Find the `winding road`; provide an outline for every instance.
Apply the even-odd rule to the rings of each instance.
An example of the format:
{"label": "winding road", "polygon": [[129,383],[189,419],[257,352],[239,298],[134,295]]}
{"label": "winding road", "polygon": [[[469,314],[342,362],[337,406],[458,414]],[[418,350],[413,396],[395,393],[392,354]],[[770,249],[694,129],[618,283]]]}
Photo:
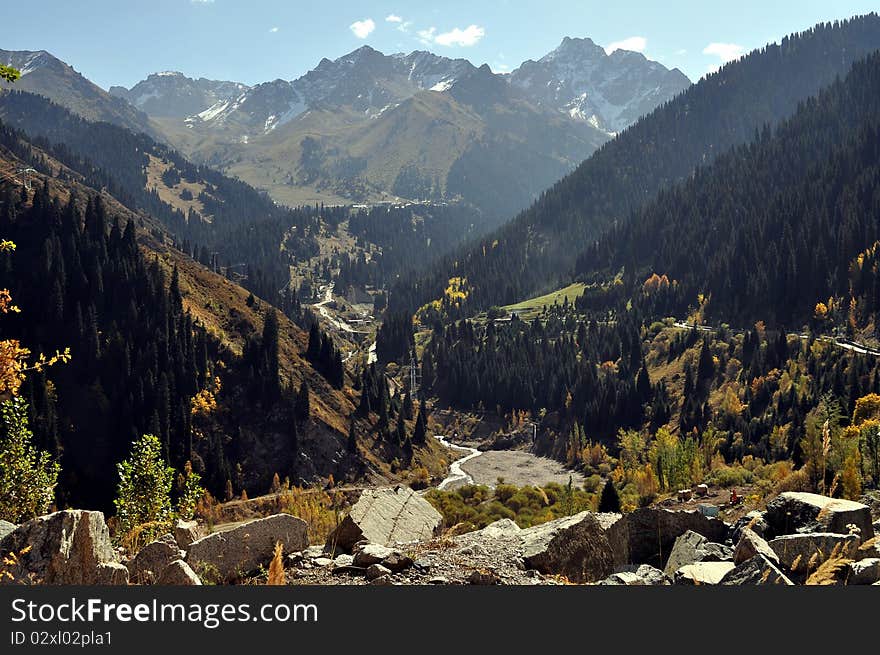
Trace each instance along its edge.
{"label": "winding road", "polygon": [[[836,347],[864,355],[869,355],[875,357],[880,357],[880,350],[846,339],[823,335],[816,335],[816,339],[823,342],[830,343]],[[695,329],[699,332],[713,332],[717,329],[709,326],[692,324],[680,321],[673,322],[674,327],[688,330]],[[805,334],[797,334],[798,338],[804,341],[809,339],[811,335]],[[728,329],[728,331],[737,334],[742,334],[743,330]]]}

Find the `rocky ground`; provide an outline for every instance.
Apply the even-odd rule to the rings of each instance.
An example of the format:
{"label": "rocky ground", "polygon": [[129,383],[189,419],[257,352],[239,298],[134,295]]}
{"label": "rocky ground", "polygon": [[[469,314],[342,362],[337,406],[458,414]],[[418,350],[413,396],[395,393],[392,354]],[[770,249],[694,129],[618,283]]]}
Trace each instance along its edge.
{"label": "rocky ground", "polygon": [[479,531],[456,535],[444,530],[442,517],[427,501],[407,487],[365,490],[325,545],[308,545],[306,521],[283,513],[245,522],[231,529],[210,534],[197,522],[178,522],[168,534],[142,548],[133,557],[123,557],[112,545],[102,513],[71,509],[40,517],[18,526],[0,521],[0,579],[3,583],[44,584],[265,584],[267,567],[281,544],[286,584],[423,585],[433,584],[520,585],[577,583],[611,585],[754,585],[771,584],[880,585],[879,502],[865,504],[806,493],[786,492],[771,501],[765,511],[748,513],[732,524],[694,510],[646,507],[624,515],[585,512],[522,530],[510,520],[500,520]]}

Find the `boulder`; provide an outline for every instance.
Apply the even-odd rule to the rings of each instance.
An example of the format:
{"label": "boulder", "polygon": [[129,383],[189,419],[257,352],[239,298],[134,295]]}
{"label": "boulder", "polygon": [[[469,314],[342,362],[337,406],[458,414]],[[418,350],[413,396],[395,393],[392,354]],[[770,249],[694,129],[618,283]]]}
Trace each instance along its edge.
{"label": "boulder", "polygon": [[629,544],[627,522],[623,515],[618,513],[596,513],[595,517],[605,532],[607,538],[612,549],[615,570],[630,563],[629,550]]}
{"label": "boulder", "polygon": [[478,532],[482,536],[494,539],[513,536],[518,536],[522,530],[512,519],[501,519],[490,524]]}
{"label": "boulder", "polygon": [[395,551],[390,555],[382,560],[381,564],[395,573],[398,573],[408,569],[413,566],[413,560],[408,556]]}
{"label": "boulder", "polygon": [[[647,507],[638,509],[626,515],[623,524],[618,529],[626,533],[628,563],[649,564],[662,568],[678,537],[690,530],[704,536],[711,542],[723,543],[727,537],[728,527],[721,519],[707,517],[696,511],[673,511],[663,508]],[[617,539],[624,538],[622,534]]]}
{"label": "boulder", "polygon": [[0,542],[9,534],[15,530],[18,526],[14,524],[4,520],[0,520]]}
{"label": "boulder", "polygon": [[769,543],[770,548],[775,552],[781,565],[793,573],[807,574],[815,570],[821,564],[835,554],[844,557],[852,557],[857,550],[859,543],[858,536],[850,534],[815,533],[785,535],[772,539]]}
{"label": "boulder", "polygon": [[861,560],[859,559],[869,559],[880,558],[880,537],[876,536],[874,538],[861,544],[858,549],[853,559]]}
{"label": "boulder", "polygon": [[595,582],[608,576],[613,570],[613,554],[604,530],[593,514],[588,512],[583,512],[576,515],[559,519],[523,530],[521,534],[523,541],[523,559],[526,565],[543,573],[564,575],[573,582]]}
{"label": "boulder", "polygon": [[394,550],[385,546],[377,544],[366,544],[357,548],[354,553],[353,565],[366,568],[374,564],[380,563],[395,552]]}
{"label": "boulder", "polygon": [[776,565],[779,565],[779,558],[769,544],[749,527],[746,527],[741,530],[739,540],[733,554],[733,560],[735,564],[739,565],[751,559],[759,554],[763,556]]}
{"label": "boulder", "polygon": [[348,553],[358,541],[366,540],[372,543],[388,546],[395,544],[428,540],[437,535],[442,527],[442,517],[430,503],[407,487],[365,490],[352,508],[350,513],[333,532],[328,539],[328,546],[334,546]]}
{"label": "boulder", "polygon": [[124,564],[117,562],[107,562],[98,564],[95,582],[96,585],[113,586],[125,586],[129,584],[129,572],[127,568]]}
{"label": "boulder", "polygon": [[688,564],[707,561],[715,562],[720,561],[727,561],[732,559],[732,552],[729,547],[719,544],[709,542],[705,537],[689,530],[677,538],[671,551],[664,570],[665,575],[672,576],[679,569]]}
{"label": "boulder", "polygon": [[179,559],[170,563],[160,574],[156,583],[157,585],[170,586],[201,586],[202,582],[189,565],[184,561]]}
{"label": "boulder", "polygon": [[872,585],[880,581],[880,558],[872,558],[853,562],[848,565],[849,569],[847,579],[847,584],[852,585]]}
{"label": "boulder", "polygon": [[663,586],[671,584],[671,580],[661,571],[649,565],[642,565],[638,566],[630,566],[617,571],[607,578],[599,582],[600,585],[613,586]]}
{"label": "boulder", "polygon": [[175,541],[181,549],[187,550],[191,544],[207,535],[207,532],[202,525],[195,521],[187,521],[179,519],[175,523],[172,530]]}
{"label": "boulder", "polygon": [[760,537],[764,538],[768,528],[767,524],[764,517],[766,513],[759,511],[751,511],[736,521],[731,530],[731,538],[733,543],[739,543],[743,529],[748,528]]}
{"label": "boulder", "polygon": [[376,579],[381,577],[390,575],[391,571],[387,568],[377,563],[375,563],[367,567],[365,574],[367,580],[372,581]]}
{"label": "boulder", "polygon": [[773,537],[798,533],[825,533],[848,534],[850,525],[855,525],[859,530],[861,540],[865,541],[875,536],[869,507],[854,501],[832,498],[816,494],[801,492],[784,492],[772,500],[768,505],[765,517],[768,525],[768,536]]}
{"label": "boulder", "polygon": [[741,586],[746,585],[764,585],[777,584],[787,586],[793,585],[792,581],[778,568],[777,564],[760,552],[751,558],[739,564],[725,575],[720,582],[721,585]]}
{"label": "boulder", "polygon": [[287,514],[277,514],[272,516],[248,522],[231,530],[214,533],[192,543],[187,554],[187,562],[202,578],[214,582],[232,582],[264,565],[268,565],[273,556],[276,542],[281,542],[285,552],[302,551],[308,546],[307,525],[305,521]]}
{"label": "boulder", "polygon": [[167,534],[159,539],[146,545],[131,559],[127,563],[127,567],[130,574],[130,580],[137,584],[151,584],[155,582],[167,566],[172,562],[185,557],[185,552],[180,549],[173,535]]}
{"label": "boulder", "polygon": [[674,584],[679,585],[715,585],[720,584],[725,575],[736,567],[732,562],[696,562],[698,563],[689,564],[682,567],[675,571],[674,578]]}
{"label": "boulder", "polygon": [[339,554],[334,560],[334,566],[339,567],[347,567],[353,565],[353,556],[348,554]]}
{"label": "boulder", "polygon": [[15,554],[17,563],[5,568],[13,579],[5,578],[7,582],[76,585],[111,584],[126,584],[128,575],[125,567],[119,564],[116,553],[112,546],[108,529],[102,512],[79,510],[66,510],[35,518],[20,525],[0,541],[0,558]]}
{"label": "boulder", "polygon": [[496,572],[489,569],[479,569],[471,572],[467,579],[467,582],[472,585],[479,586],[489,586],[499,584],[500,580]]}

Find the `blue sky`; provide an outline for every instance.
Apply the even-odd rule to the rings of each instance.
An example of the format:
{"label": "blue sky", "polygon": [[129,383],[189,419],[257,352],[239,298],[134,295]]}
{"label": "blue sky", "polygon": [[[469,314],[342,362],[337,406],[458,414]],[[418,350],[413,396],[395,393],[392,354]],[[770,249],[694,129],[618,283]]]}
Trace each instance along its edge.
{"label": "blue sky", "polygon": [[564,36],[589,37],[607,48],[619,44],[682,71],[695,80],[724,61],[821,21],[837,19],[877,10],[876,0],[666,0],[540,0],[345,1],[310,2],[299,0],[42,0],[39,12],[9,0],[0,0],[6,6],[0,49],[48,50],[106,89],[113,84],[130,86],[151,72],[177,69],[192,77],[234,80],[250,84],[279,78],[294,79],[313,67],[324,57],[335,58],[365,44],[387,53],[427,49],[446,56],[467,58],[477,65],[487,63],[496,71],[511,70],[524,60],[539,58],[557,46]]}

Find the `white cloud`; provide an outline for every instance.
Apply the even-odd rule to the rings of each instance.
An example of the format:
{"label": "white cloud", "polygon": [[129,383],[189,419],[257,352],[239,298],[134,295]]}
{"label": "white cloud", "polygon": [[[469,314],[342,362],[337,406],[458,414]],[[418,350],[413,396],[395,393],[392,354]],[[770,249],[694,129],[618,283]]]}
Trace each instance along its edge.
{"label": "white cloud", "polygon": [[405,20],[401,17],[393,13],[388,15],[385,19],[386,23],[396,24],[396,30],[400,32],[407,33],[409,32],[409,28],[413,25],[412,21]]}
{"label": "white cloud", "polygon": [[639,52],[644,52],[647,45],[647,38],[640,36],[632,36],[622,40],[613,42],[605,48],[607,54],[610,54],[616,50],[623,50]]}
{"label": "white cloud", "polygon": [[450,47],[455,46],[468,47],[476,45],[485,35],[485,28],[473,24],[463,29],[456,27],[449,31],[438,34],[435,27],[418,31],[419,40],[425,45],[435,44]]}
{"label": "white cloud", "polygon": [[707,45],[703,50],[703,54],[718,57],[724,63],[732,61],[741,57],[744,53],[744,48],[740,45],[732,43],[713,42]]}
{"label": "white cloud", "polygon": [[194,4],[198,5],[213,4],[215,0],[191,0],[191,3]]}
{"label": "white cloud", "polygon": [[270,28],[269,32],[271,33],[275,33],[279,32],[279,27],[275,26],[277,27],[274,27]]}
{"label": "white cloud", "polygon": [[432,27],[428,29],[419,30],[417,34],[420,42],[426,45],[430,45],[434,40],[436,32],[436,28]]}
{"label": "white cloud", "polygon": [[678,49],[675,54],[678,56],[682,56],[686,55],[688,51],[685,49]]}
{"label": "white cloud", "polygon": [[356,37],[360,39],[366,39],[375,29],[375,22],[370,18],[355,22],[350,25],[349,28]]}

